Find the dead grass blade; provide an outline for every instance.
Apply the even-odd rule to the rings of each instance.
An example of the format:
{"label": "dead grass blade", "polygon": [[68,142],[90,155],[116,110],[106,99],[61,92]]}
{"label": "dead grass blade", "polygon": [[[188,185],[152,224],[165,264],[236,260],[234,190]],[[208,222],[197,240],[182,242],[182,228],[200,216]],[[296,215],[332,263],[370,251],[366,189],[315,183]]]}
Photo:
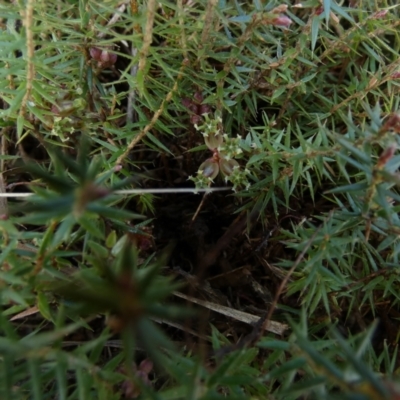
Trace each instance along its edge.
{"label": "dead grass blade", "polygon": [[[244,312],[240,311],[224,306],[195,298],[184,294],[179,292],[174,292],[174,295],[196,304],[200,305],[209,309],[213,311],[237,320],[250,325],[256,324],[260,319],[260,317]],[[269,321],[268,325],[265,329],[270,332],[277,334],[282,335],[289,326],[275,321]]]}

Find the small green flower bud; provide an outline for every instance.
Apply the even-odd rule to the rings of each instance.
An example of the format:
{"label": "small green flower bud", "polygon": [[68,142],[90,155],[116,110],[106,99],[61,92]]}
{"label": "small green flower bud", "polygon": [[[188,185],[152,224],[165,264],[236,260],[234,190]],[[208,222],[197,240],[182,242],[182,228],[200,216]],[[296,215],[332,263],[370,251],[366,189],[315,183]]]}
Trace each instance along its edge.
{"label": "small green flower bud", "polygon": [[240,169],[239,165],[238,165],[233,168],[233,169],[232,173],[228,176],[227,175],[225,179],[233,184],[233,189],[236,193],[238,187],[244,187],[247,189],[251,186],[247,178],[248,173],[249,175],[249,170],[247,169],[244,170]]}
{"label": "small green flower bud", "polygon": [[211,120],[208,114],[203,114],[204,120],[203,124],[199,125],[195,124],[196,130],[200,131],[203,136],[204,136],[206,145],[210,150],[214,150],[218,148],[223,142],[223,138],[219,127],[222,122],[221,117],[217,116]]}
{"label": "small green flower bud", "polygon": [[229,159],[234,158],[243,152],[240,146],[241,137],[239,135],[235,138],[229,138],[227,134],[223,135],[224,142],[221,146],[219,150],[223,154],[224,158]]}
{"label": "small green flower bud", "polygon": [[87,104],[85,100],[83,98],[79,97],[80,98],[76,98],[73,102],[73,107],[78,110],[83,110],[85,109]]}
{"label": "small green flower bud", "polygon": [[195,177],[191,176],[190,175],[188,179],[194,182],[195,184],[196,189],[205,189],[209,187],[212,183],[213,182],[211,178],[205,176],[200,172],[199,171]]}

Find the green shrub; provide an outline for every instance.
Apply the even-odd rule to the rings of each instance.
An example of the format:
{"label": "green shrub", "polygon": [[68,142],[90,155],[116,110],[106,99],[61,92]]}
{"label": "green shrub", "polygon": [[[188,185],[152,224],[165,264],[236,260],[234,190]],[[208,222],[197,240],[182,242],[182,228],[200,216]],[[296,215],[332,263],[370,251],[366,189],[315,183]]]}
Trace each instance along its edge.
{"label": "green shrub", "polygon": [[[125,1],[62,0],[55,2],[23,0],[0,4],[0,94],[1,98],[0,211],[1,252],[0,257],[0,392],[3,399],[114,399],[134,397],[161,399],[343,399],[398,399],[399,280],[399,156],[400,13],[396,1],[311,1],[289,4],[229,0]],[[254,281],[267,269],[275,296],[268,313],[246,338],[239,323],[226,335],[209,322],[196,345],[176,340],[168,329],[160,329],[154,322],[181,320],[183,330],[195,314],[171,297],[184,284],[169,263],[174,246],[173,239],[166,243],[151,236],[153,217],[163,217],[162,198],[137,189],[155,187],[173,189],[174,185],[194,190],[227,186],[235,191],[215,199],[213,219],[218,213],[239,214],[248,238],[259,245],[245,247],[259,263],[249,269]],[[291,327],[280,337],[267,331],[271,317],[287,321]],[[21,201],[12,197],[29,190],[34,194]],[[201,283],[205,272],[196,270],[195,256],[190,261]],[[215,245],[219,255],[225,234]],[[197,211],[211,197],[206,194]]]}

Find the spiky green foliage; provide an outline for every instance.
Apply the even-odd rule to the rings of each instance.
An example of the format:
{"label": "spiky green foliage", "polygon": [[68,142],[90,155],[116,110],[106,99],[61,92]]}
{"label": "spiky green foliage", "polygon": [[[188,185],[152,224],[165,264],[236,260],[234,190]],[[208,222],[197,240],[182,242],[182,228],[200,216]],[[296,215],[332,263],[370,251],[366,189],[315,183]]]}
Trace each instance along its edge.
{"label": "spiky green foliage", "polygon": [[[163,1],[26,0],[0,3],[1,193],[29,187],[35,194],[23,202],[1,200],[0,313],[0,397],[7,399],[120,399],[128,383],[145,398],[173,399],[260,398],[292,399],[315,398],[383,399],[396,397],[399,296],[399,147],[400,120],[398,91],[400,79],[399,5],[394,1],[269,3],[259,0],[241,2],[233,0]],[[209,119],[203,114],[220,116],[216,128],[226,147],[217,150],[226,157],[229,142],[235,144],[234,171],[246,171],[245,176],[228,174],[238,192],[225,200],[237,212],[260,213],[259,223],[269,232],[268,249],[259,255],[277,274],[277,279],[289,278],[281,308],[290,314],[291,332],[285,340],[265,335],[255,347],[220,353],[218,348],[230,341],[213,327],[210,338],[213,347],[206,360],[183,349],[172,351],[170,341],[151,319],[186,315],[166,301],[176,287],[162,269],[168,262],[163,253],[141,255],[141,242],[147,222],[136,224],[140,213],[155,209],[152,196],[116,196],[116,189],[167,180],[152,169],[159,158],[173,164],[167,183],[186,182],[199,171],[202,178],[213,148],[196,129]],[[145,386],[131,364],[137,360],[137,346],[158,362],[154,388]],[[376,318],[380,318],[387,332],[383,340],[377,332]],[[111,351],[114,333],[120,332],[119,351]],[[219,165],[211,174],[217,184],[223,184]],[[22,322],[24,315],[39,315],[32,324]],[[85,340],[73,340],[78,331]],[[95,324],[99,315],[103,325]]]}

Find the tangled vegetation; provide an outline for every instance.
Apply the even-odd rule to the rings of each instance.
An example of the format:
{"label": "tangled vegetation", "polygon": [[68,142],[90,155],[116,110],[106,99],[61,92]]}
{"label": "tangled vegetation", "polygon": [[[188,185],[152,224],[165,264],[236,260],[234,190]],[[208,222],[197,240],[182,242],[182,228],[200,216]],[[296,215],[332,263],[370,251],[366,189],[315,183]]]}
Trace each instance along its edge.
{"label": "tangled vegetation", "polygon": [[0,399],[9,399],[237,399],[400,399],[398,342],[400,310],[400,192],[400,106],[400,6],[393,0],[276,2],[223,0],[58,0],[16,0],[0,3],[0,140]]}

